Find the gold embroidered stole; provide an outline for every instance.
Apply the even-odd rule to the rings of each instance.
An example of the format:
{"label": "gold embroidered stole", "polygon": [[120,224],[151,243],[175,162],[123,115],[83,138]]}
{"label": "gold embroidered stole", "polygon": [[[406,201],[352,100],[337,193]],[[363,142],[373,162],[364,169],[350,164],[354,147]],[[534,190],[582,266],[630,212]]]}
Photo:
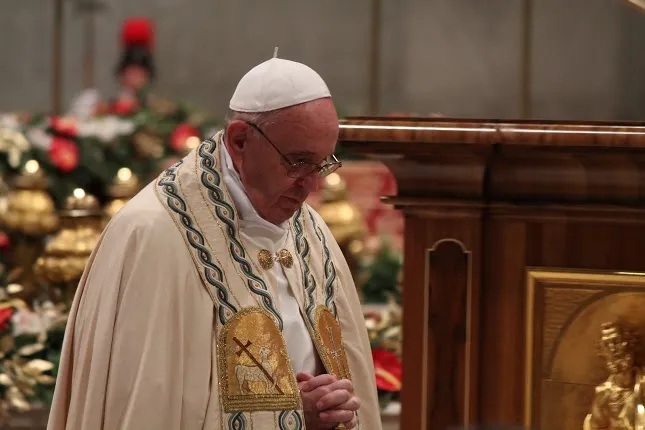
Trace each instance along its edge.
{"label": "gold embroidered stole", "polygon": [[[201,143],[196,150],[161,174],[157,181],[157,195],[170,214],[185,241],[197,270],[215,306],[216,353],[217,359],[214,366],[220,387],[213,386],[211,396],[215,396],[220,409],[219,428],[233,430],[256,429],[297,430],[305,428],[300,396],[282,332],[283,324],[273,292],[277,286],[270,284],[275,279],[255,264],[252,246],[243,243],[239,233],[238,215],[223,179],[220,155],[221,133]],[[327,371],[343,378],[351,378],[334,300],[338,281],[333,261],[324,236],[308,206],[304,204],[291,220],[292,229],[287,243],[296,256],[293,267],[285,270],[286,277],[292,287],[317,350]],[[303,285],[305,294],[298,294]]]}

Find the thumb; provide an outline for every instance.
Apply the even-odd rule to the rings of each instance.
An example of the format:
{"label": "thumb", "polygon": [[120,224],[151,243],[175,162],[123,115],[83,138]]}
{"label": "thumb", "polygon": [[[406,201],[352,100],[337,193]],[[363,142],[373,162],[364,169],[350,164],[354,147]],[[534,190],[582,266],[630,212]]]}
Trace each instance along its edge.
{"label": "thumb", "polygon": [[296,377],[298,383],[305,382],[313,378],[313,377],[314,376],[309,373],[305,372],[301,372],[297,374]]}

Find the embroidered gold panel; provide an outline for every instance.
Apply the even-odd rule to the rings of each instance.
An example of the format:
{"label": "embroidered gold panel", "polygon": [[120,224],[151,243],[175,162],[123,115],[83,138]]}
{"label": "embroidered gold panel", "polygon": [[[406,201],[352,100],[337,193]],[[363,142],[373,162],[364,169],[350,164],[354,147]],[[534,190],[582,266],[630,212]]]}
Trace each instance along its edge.
{"label": "embroidered gold panel", "polygon": [[524,423],[527,428],[558,430],[581,430],[594,402],[596,387],[604,383],[609,375],[607,364],[599,355],[599,340],[603,325],[609,321],[615,321],[640,333],[640,340],[645,338],[645,274],[629,273],[530,269],[527,276],[526,304],[525,401]]}
{"label": "embroidered gold panel", "polygon": [[346,353],[343,343],[341,327],[338,322],[330,310],[326,307],[322,305],[318,305],[314,311],[314,322],[315,340],[320,357],[328,373],[333,374],[342,379],[351,379]]}
{"label": "embroidered gold panel", "polygon": [[246,411],[275,411],[300,409],[300,399],[294,374],[288,355],[284,339],[271,316],[260,308],[246,308],[238,313],[223,326],[218,337],[218,372],[220,380],[222,401],[225,412]]}

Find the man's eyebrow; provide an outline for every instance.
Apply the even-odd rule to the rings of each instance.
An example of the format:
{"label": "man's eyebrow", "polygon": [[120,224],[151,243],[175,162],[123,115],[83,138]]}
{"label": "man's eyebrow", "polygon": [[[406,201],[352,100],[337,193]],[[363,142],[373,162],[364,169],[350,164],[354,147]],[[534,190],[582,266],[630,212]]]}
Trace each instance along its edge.
{"label": "man's eyebrow", "polygon": [[288,155],[295,156],[299,156],[312,157],[317,155],[313,152],[309,151],[292,151],[294,152],[289,152]]}

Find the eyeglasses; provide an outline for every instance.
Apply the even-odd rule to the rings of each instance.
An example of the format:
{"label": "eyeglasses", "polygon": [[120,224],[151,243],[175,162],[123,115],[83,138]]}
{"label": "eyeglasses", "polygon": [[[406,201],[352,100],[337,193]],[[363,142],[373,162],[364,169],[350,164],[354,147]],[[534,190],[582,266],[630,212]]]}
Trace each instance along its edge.
{"label": "eyeglasses", "polygon": [[317,172],[320,177],[325,177],[334,172],[342,166],[342,162],[337,159],[335,155],[332,155],[328,157],[320,164],[303,161],[294,163],[286,157],[266,135],[257,125],[250,122],[244,122],[254,129],[278,152],[285,162],[287,166],[287,175],[292,178],[303,178]]}

